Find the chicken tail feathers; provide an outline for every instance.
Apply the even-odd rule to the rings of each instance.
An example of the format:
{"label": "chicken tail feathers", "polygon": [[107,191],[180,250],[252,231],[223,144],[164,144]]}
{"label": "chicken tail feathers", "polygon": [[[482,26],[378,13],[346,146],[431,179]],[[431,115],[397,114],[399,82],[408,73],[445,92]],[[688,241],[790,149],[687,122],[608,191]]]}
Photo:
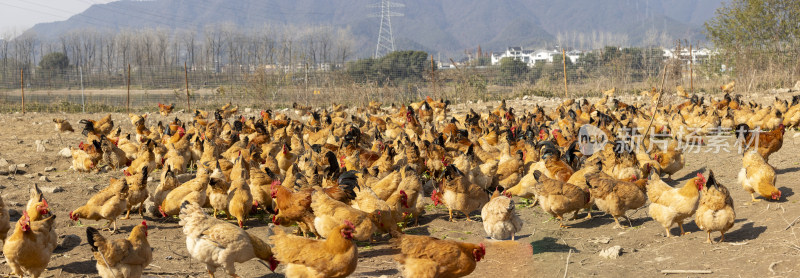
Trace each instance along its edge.
{"label": "chicken tail feathers", "polygon": [[86,231],[86,235],[87,241],[89,244],[93,252],[97,252],[98,250],[98,246],[102,244],[105,240],[105,239],[100,233],[98,230],[92,227],[87,227]]}

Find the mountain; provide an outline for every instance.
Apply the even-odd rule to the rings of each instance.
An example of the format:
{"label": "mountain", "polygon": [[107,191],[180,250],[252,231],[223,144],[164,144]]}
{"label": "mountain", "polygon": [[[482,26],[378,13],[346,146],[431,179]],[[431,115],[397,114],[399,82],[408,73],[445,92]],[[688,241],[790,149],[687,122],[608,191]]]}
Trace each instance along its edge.
{"label": "mountain", "polygon": [[[418,49],[450,55],[457,55],[481,45],[484,51],[502,51],[508,46],[543,47],[557,44],[586,49],[604,45],[669,45],[675,39],[703,40],[702,23],[713,16],[720,0],[580,0],[562,1],[540,0],[501,0],[495,1],[473,0],[403,0],[404,7],[397,7],[392,10],[405,15],[400,17],[392,17],[392,25],[397,49]],[[262,26],[315,26],[326,25],[348,29],[355,37],[357,56],[364,57],[373,53],[380,19],[367,16],[376,13],[375,0],[297,0],[293,1],[265,0],[166,0],[133,1],[128,0],[94,5],[85,11],[61,22],[37,24],[27,32],[34,32],[41,38],[54,40],[71,31],[91,28],[119,30],[124,29],[155,28],[194,30],[201,35],[204,26],[231,23],[238,28],[252,29]]]}

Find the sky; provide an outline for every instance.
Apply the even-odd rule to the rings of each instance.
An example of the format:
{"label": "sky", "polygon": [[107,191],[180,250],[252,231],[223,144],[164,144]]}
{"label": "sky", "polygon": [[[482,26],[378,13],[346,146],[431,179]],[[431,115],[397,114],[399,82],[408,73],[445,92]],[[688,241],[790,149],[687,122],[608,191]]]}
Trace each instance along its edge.
{"label": "sky", "polygon": [[74,15],[82,12],[94,4],[99,4],[111,2],[115,0],[0,0],[0,33],[21,33],[38,23],[42,23],[65,20]]}

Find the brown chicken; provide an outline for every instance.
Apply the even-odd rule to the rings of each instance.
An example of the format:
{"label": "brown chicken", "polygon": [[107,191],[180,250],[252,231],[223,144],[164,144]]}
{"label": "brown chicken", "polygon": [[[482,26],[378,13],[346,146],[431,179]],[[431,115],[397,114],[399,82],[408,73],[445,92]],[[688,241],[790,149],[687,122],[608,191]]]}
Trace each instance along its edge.
{"label": "brown chicken", "polygon": [[172,167],[168,167],[162,171],[162,173],[159,185],[156,187],[155,191],[151,194],[150,199],[156,206],[162,204],[165,198],[172,190],[176,188],[180,185],[174,172],[171,168]]}
{"label": "brown chicken", "polygon": [[[248,182],[250,178],[248,169],[246,166],[240,177],[232,181],[228,194],[227,200],[228,204],[227,208],[230,215],[237,219],[238,224],[240,228],[243,228],[244,219],[245,221],[254,206],[252,194]],[[237,164],[244,164],[243,160],[240,159]]]}
{"label": "brown chicken", "polygon": [[55,227],[55,214],[49,217],[38,221],[32,221],[27,211],[23,211],[23,215],[17,222],[15,228],[14,233],[5,240],[3,248],[3,254],[13,274],[22,277],[27,274],[35,278],[39,277],[46,268],[50,260],[52,252],[56,247],[52,238]]}
{"label": "brown chicken", "polygon": [[5,241],[7,237],[8,232],[10,229],[10,217],[8,209],[5,204],[2,198],[0,198],[0,240]]}
{"label": "brown chicken", "polygon": [[570,227],[565,225],[563,215],[570,212],[576,213],[585,207],[590,200],[590,193],[578,186],[555,179],[549,178],[538,170],[532,174],[537,182],[534,186],[534,191],[538,201],[543,210],[560,220],[560,227]]}
{"label": "brown chicken", "polygon": [[435,205],[441,203],[448,207],[449,215],[449,221],[454,221],[453,216],[453,210],[462,212],[466,217],[468,221],[474,221],[469,217],[469,213],[479,209],[490,200],[488,193],[476,185],[467,182],[464,174],[453,165],[448,165],[444,172],[443,183],[439,189],[434,189],[431,194],[431,198]]}
{"label": "brown chicken", "polygon": [[110,178],[110,185],[105,188],[90,198],[86,204],[69,213],[69,218],[73,221],[77,221],[82,218],[96,221],[102,219],[109,221],[106,227],[113,223],[113,228],[112,233],[116,232],[117,224],[116,226],[117,219],[127,207],[127,199],[129,187],[125,179],[119,179]]}
{"label": "brown chicken", "polygon": [[66,119],[62,119],[54,118],[53,121],[55,124],[55,130],[59,132],[59,133],[70,132],[74,132],[74,130],[70,124]]}
{"label": "brown chicken", "polygon": [[682,188],[673,188],[666,184],[656,175],[651,175],[651,180],[646,184],[647,195],[651,202],[649,209],[649,215],[655,220],[662,224],[666,231],[666,236],[670,238],[671,234],[669,230],[673,224],[678,224],[681,231],[680,235],[684,235],[683,222],[694,214],[697,209],[699,197],[699,193],[705,184],[705,179],[699,172],[697,177],[688,180]]}
{"label": "brown chicken", "polygon": [[290,226],[296,222],[302,234],[312,233],[317,234],[314,224],[314,215],[311,210],[311,206],[312,200],[311,195],[311,191],[305,191],[293,192],[289,189],[283,186],[276,179],[271,186],[271,195],[276,204],[276,210],[277,214],[273,215],[272,222],[276,225]]}
{"label": "brown chicken", "polygon": [[345,219],[354,225],[354,230],[352,235],[355,240],[366,241],[370,239],[377,228],[371,219],[369,214],[339,201],[334,200],[322,191],[317,191],[312,194],[312,200],[311,207],[315,216],[314,221],[314,225],[318,235],[322,237],[327,238]]}
{"label": "brown chicken", "polygon": [[714,176],[713,171],[709,171],[709,176],[700,199],[700,203],[696,212],[695,221],[700,229],[705,230],[708,235],[707,243],[714,243],[711,239],[711,232],[716,231],[720,232],[721,236],[718,242],[724,241],[724,234],[733,226],[736,215],[734,210],[733,201],[727,188],[723,185],[718,183]]}
{"label": "brown chicken", "polygon": [[619,217],[623,217],[630,222],[630,219],[626,215],[626,211],[639,208],[645,204],[647,197],[644,191],[647,179],[642,179],[635,182],[630,182],[617,180],[601,171],[597,173],[587,174],[585,178],[587,183],[590,188],[590,193],[596,204],[599,209],[609,214],[615,219],[616,225],[614,228],[622,228],[619,222]]}
{"label": "brown chicken", "polygon": [[87,137],[89,141],[95,140],[99,140],[102,136],[108,136],[114,128],[114,123],[111,118],[111,114],[109,114],[97,121],[91,120],[82,119],[79,123],[84,125],[84,130],[83,128],[82,134]]}
{"label": "brown chicken", "polygon": [[92,227],[87,227],[87,240],[97,262],[96,267],[100,276],[104,278],[129,277],[141,277],[145,268],[152,262],[152,251],[147,239],[148,233],[147,231],[148,227],[146,222],[142,221],[140,225],[135,226],[127,239],[108,239],[102,236],[99,231]]}
{"label": "brown chicken", "polygon": [[130,213],[132,208],[138,205],[138,211],[141,216],[143,216],[144,201],[148,198],[149,194],[147,186],[148,170],[145,166],[142,171],[135,175],[131,175],[127,171],[123,171],[128,186],[127,207],[127,212],[125,217],[119,219],[126,220],[130,218]]}
{"label": "brown chicken", "polygon": [[[785,126],[781,123],[777,129],[755,133],[751,131],[749,126],[745,124],[739,124],[736,128],[737,138],[742,144],[745,151],[754,147],[761,156],[767,161],[770,155],[781,149],[785,132]],[[753,136],[757,134],[757,138]]]}
{"label": "brown chicken", "polygon": [[255,258],[268,262],[270,271],[274,271],[278,264],[269,245],[259,238],[232,224],[209,216],[204,213],[199,205],[185,201],[181,206],[179,225],[183,225],[183,232],[186,236],[186,246],[192,258],[205,263],[209,275],[213,278],[217,268],[223,267],[227,274],[233,277],[240,277],[236,275],[235,263],[243,263]]}
{"label": "brown chicken", "polygon": [[355,271],[358,260],[358,251],[353,241],[354,224],[344,220],[344,223],[331,230],[326,240],[316,240],[285,234],[281,228],[277,227],[272,228],[274,235],[269,238],[274,245],[275,257],[280,261],[287,264],[285,275],[289,277],[298,277],[329,278],[347,277]]}
{"label": "brown chicken", "polygon": [[178,215],[180,211],[181,204],[186,201],[200,205],[205,205],[207,200],[206,191],[210,181],[210,174],[207,169],[208,165],[204,168],[199,168],[195,178],[182,184],[168,193],[159,207],[159,211],[163,217]]}
{"label": "brown chicken", "polygon": [[171,114],[175,106],[174,104],[166,105],[167,104],[158,103],[159,111],[159,113],[163,116],[169,116],[170,112]]}
{"label": "brown chicken", "polygon": [[486,253],[484,243],[476,244],[440,239],[428,236],[414,235],[399,235],[394,239],[392,239],[392,244],[396,249],[400,249],[400,254],[394,256],[394,258],[399,264],[404,277],[421,277],[426,278],[443,277],[461,277],[469,275],[475,270],[477,263],[482,260]]}
{"label": "brown chicken", "polygon": [[780,190],[776,188],[776,173],[774,168],[770,165],[755,151],[752,150],[745,153],[743,159],[743,166],[738,175],[738,180],[742,185],[745,190],[751,194],[752,203],[753,202],[761,201],[754,198],[756,193],[766,199],[775,200],[779,200],[782,195]]}

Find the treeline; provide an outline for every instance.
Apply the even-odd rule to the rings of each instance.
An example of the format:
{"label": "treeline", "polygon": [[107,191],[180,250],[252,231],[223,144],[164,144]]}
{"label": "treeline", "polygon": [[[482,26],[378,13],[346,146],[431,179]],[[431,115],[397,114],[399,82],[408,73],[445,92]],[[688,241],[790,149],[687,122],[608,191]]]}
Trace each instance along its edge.
{"label": "treeline", "polygon": [[[80,71],[85,75],[105,78],[124,74],[129,63],[135,73],[138,69],[140,76],[150,75],[155,79],[159,74],[173,70],[183,71],[184,62],[191,71],[232,74],[246,72],[253,72],[258,69],[292,71],[323,68],[329,69],[342,65],[354,55],[353,36],[349,30],[323,26],[304,27],[284,26],[265,26],[261,28],[241,29],[232,24],[220,24],[194,30],[140,29],[135,30],[125,29],[120,31],[96,29],[84,29],[67,33],[54,40],[44,40],[29,32],[21,35],[7,34],[0,38],[0,83],[4,88],[19,86],[20,70],[24,71],[27,78],[36,78],[36,73],[47,74],[47,78],[59,78],[54,72],[64,73],[68,76],[75,75]],[[65,71],[37,71],[43,58],[50,53],[62,53],[68,58],[69,66]]]}

